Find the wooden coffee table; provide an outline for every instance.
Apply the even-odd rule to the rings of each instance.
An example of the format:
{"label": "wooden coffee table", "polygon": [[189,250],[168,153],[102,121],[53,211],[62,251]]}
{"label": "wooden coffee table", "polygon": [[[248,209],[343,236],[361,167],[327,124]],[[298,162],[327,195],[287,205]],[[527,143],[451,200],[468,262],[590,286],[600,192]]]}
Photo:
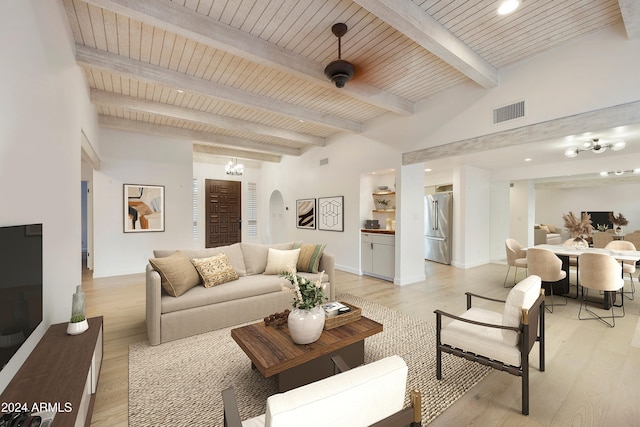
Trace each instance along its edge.
{"label": "wooden coffee table", "polygon": [[272,326],[265,326],[264,321],[231,330],[231,336],[248,356],[251,361],[252,368],[258,369],[265,378],[277,376],[279,393],[334,375],[334,368],[331,357],[339,354],[350,367],[355,367],[364,363],[364,339],[383,331],[383,325],[363,316],[359,320],[328,330],[324,330],[319,340],[311,344],[299,345],[293,342],[286,326],[279,328]]}

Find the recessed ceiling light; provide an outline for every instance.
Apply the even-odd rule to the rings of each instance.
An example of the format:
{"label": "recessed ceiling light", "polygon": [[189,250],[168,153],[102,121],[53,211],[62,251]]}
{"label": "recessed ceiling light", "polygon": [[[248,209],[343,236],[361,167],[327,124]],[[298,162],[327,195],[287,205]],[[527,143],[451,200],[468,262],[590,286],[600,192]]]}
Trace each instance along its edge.
{"label": "recessed ceiling light", "polygon": [[179,89],[176,89],[177,92],[181,94],[185,92],[184,91]]}
{"label": "recessed ceiling light", "polygon": [[525,158],[524,160],[525,162],[529,162],[533,159],[531,158]]}
{"label": "recessed ceiling light", "polygon": [[424,171],[426,172],[430,172],[433,170],[430,168],[425,168]]}
{"label": "recessed ceiling light", "polygon": [[505,15],[510,13],[514,11],[518,7],[520,2],[517,0],[504,0],[500,5],[498,9],[498,14],[501,15]]}

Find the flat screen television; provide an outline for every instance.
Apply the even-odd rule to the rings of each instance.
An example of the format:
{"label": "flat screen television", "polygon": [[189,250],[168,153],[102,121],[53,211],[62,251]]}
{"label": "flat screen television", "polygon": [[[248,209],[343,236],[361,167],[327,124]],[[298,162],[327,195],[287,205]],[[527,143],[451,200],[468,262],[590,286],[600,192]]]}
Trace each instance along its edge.
{"label": "flat screen television", "polygon": [[16,226],[0,227],[0,370],[2,370],[22,345],[43,320],[43,283],[42,223]]}
{"label": "flat screen television", "polygon": [[598,225],[607,225],[607,228],[612,229],[616,227],[609,221],[609,214],[612,212],[606,211],[588,211],[586,212],[581,212],[581,215],[587,213],[591,215],[591,219],[594,230],[597,230]]}

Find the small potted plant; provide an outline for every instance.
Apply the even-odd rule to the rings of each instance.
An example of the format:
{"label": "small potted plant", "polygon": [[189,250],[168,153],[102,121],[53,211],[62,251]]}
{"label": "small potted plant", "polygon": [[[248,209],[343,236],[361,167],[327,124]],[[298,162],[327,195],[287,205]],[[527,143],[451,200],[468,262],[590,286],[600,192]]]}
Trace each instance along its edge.
{"label": "small potted plant", "polygon": [[88,328],[88,323],[86,319],[85,308],[85,300],[84,293],[81,288],[81,286],[76,286],[76,292],[73,296],[72,303],[72,314],[67,329],[67,334],[72,335],[77,335],[85,332]]}
{"label": "small potted plant", "polygon": [[376,201],[382,208],[382,210],[388,210],[391,200],[387,199],[377,199]]}

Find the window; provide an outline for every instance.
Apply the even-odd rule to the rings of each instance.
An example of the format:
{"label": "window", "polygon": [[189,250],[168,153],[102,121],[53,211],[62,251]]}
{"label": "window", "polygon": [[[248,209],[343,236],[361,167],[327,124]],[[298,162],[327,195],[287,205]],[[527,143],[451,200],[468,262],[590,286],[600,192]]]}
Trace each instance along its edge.
{"label": "window", "polygon": [[193,240],[198,240],[198,222],[197,224],[198,216],[198,179],[194,177],[192,187],[192,219],[193,223],[192,227],[192,236]]}
{"label": "window", "polygon": [[255,183],[248,183],[248,187],[247,192],[248,192],[247,213],[248,217],[247,226],[247,237],[257,237],[257,192]]}

